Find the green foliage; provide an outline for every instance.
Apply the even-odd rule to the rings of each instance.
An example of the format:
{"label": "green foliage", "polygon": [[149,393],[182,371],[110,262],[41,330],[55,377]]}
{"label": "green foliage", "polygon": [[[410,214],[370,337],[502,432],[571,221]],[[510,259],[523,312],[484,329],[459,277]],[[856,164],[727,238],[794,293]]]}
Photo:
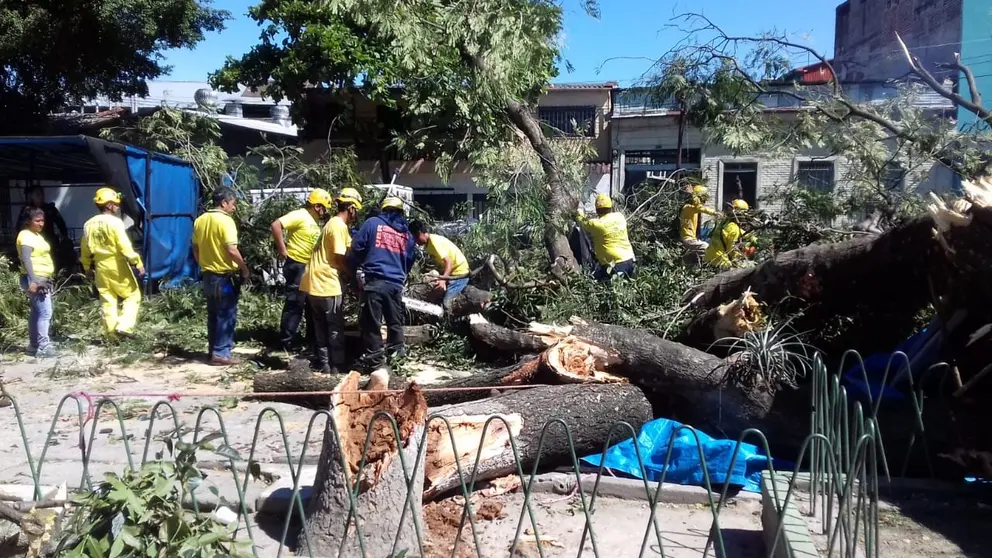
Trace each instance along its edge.
{"label": "green foliage", "polygon": [[728,380],[749,389],[774,390],[781,386],[797,387],[799,379],[804,378],[812,369],[814,359],[818,353],[817,349],[803,340],[803,336],[791,329],[789,319],[777,325],[770,324],[764,329],[746,333],[741,337],[719,339],[713,345],[726,347],[730,353],[731,368],[727,374]]}
{"label": "green foliage", "polygon": [[111,141],[139,146],[154,151],[174,155],[191,163],[204,190],[209,191],[224,184],[224,179],[229,169],[228,156],[218,144],[221,137],[221,129],[218,121],[199,114],[179,109],[163,107],[151,115],[141,118],[126,126],[107,128],[100,131],[100,137]]}
{"label": "green foliage", "polygon": [[[136,471],[128,470],[122,475],[107,472],[103,481],[91,491],[75,498],[76,508],[70,524],[63,534],[56,555],[66,557],[126,556],[173,557],[227,557],[250,556],[250,542],[235,542],[233,529],[208,516],[184,509],[183,501],[204,485],[205,476],[197,466],[196,452],[208,448],[223,436],[216,433],[205,437],[194,444],[180,441],[166,440],[170,460],[164,460],[162,454]],[[229,447],[222,446],[216,450],[217,455],[226,458],[237,453]],[[210,485],[209,490],[216,495],[218,490]]]}
{"label": "green foliage", "polygon": [[32,131],[51,112],[58,112],[74,102],[102,94],[116,100],[130,94],[147,95],[146,81],[168,74],[170,68],[162,64],[161,52],[175,48],[192,48],[203,40],[205,32],[220,31],[230,15],[227,11],[211,9],[209,0],[129,0],[125,2],[109,0],[64,3],[30,0],[0,3],[0,113],[4,114],[5,133]]}
{"label": "green foliage", "polygon": [[[499,149],[482,149],[473,156],[472,163],[477,172],[476,183],[488,189],[487,200],[488,209],[464,241],[465,253],[483,257],[494,253],[508,262],[521,257],[521,251],[541,243],[544,224],[552,210],[548,202],[546,177],[536,153],[530,146],[519,142]],[[566,187],[584,200],[592,193],[588,181],[588,171],[585,163],[594,148],[586,142],[552,142],[559,175]],[[565,231],[571,222],[559,222],[558,228]]]}

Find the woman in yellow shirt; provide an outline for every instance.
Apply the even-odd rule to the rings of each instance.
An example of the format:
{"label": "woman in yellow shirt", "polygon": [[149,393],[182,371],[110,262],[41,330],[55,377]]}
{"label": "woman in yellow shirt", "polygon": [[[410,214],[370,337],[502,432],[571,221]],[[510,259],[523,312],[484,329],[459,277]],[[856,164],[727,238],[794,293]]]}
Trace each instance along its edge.
{"label": "woman in yellow shirt", "polygon": [[27,351],[30,356],[45,357],[54,356],[55,352],[49,336],[49,332],[52,315],[51,279],[55,271],[50,245],[42,234],[46,222],[43,209],[32,207],[25,211],[23,226],[16,239],[17,251],[22,264],[21,285],[30,298],[30,312],[28,324],[29,341]]}

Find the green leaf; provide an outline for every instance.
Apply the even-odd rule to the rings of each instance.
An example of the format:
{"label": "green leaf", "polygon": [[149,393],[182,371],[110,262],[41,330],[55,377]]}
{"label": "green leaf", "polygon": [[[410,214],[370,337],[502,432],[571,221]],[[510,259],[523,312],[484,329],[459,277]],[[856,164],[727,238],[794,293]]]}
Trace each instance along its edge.
{"label": "green leaf", "polygon": [[214,451],[215,454],[222,457],[233,460],[242,460],[239,452],[233,448],[227,445],[223,445],[218,448]]}
{"label": "green leaf", "polygon": [[124,539],[121,537],[117,537],[111,546],[110,551],[109,558],[115,558],[120,555],[123,551],[125,547]]}

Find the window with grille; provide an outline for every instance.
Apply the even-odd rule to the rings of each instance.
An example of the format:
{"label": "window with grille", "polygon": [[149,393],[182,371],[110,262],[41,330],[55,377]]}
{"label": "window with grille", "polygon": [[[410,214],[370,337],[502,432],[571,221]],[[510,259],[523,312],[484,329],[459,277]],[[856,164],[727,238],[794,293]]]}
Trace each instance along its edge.
{"label": "window with grille", "polygon": [[553,135],[568,137],[596,137],[596,122],[597,110],[595,106],[555,106],[553,107],[538,107],[538,118],[546,128],[549,128]]}
{"label": "window with grille", "polygon": [[815,191],[824,192],[831,192],[834,187],[834,181],[835,169],[833,161],[800,161],[798,165],[796,178],[799,185]]}

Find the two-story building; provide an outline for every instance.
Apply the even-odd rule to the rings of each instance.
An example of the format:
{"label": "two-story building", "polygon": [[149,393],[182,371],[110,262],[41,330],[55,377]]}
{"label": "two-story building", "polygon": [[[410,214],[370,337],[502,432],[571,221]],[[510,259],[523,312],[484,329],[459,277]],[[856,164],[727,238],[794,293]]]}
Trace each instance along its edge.
{"label": "two-story building", "polygon": [[[627,192],[647,178],[667,176],[677,168],[699,172],[710,190],[711,204],[718,208],[740,195],[751,205],[773,211],[777,208],[766,199],[781,187],[796,184],[822,191],[842,191],[851,187],[855,179],[852,168],[844,158],[822,149],[795,150],[787,154],[779,152],[735,153],[701,130],[690,125],[683,131],[681,167],[676,161],[680,112],[672,100],[659,100],[649,89],[615,89],[613,93],[612,147],[614,156],[613,185],[614,192]],[[933,184],[951,181],[945,167],[928,164],[923,168],[905,169],[893,164],[888,176],[892,188],[905,187],[924,192]],[[796,100],[793,90],[786,94],[772,93],[761,97],[765,114],[788,121],[809,108],[808,104]],[[890,82],[861,82],[844,84],[844,89],[849,98],[867,103],[891,98],[899,94],[898,86]],[[917,106],[929,112],[936,118],[954,118],[954,106],[937,93],[927,93],[915,98]],[[816,94],[817,78],[805,80],[803,92],[810,95]],[[811,67],[809,75],[822,77],[822,69]]]}

